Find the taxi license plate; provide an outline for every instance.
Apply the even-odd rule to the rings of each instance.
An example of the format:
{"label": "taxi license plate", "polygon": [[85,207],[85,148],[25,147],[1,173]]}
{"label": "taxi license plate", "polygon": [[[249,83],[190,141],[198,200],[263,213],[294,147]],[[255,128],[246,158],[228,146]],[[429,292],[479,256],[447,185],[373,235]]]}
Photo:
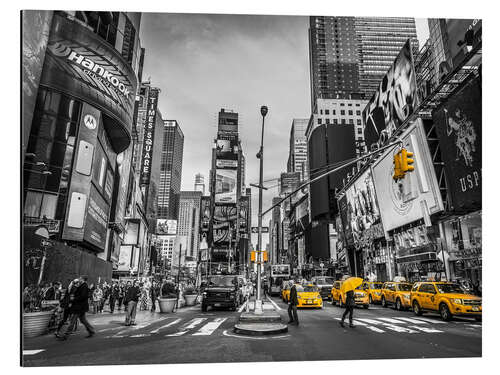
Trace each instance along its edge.
{"label": "taxi license plate", "polygon": [[313,301],[312,300],[308,300],[307,303],[308,304],[313,304]]}
{"label": "taxi license plate", "polygon": [[473,308],[472,306],[472,311],[479,311],[479,307],[475,306]]}

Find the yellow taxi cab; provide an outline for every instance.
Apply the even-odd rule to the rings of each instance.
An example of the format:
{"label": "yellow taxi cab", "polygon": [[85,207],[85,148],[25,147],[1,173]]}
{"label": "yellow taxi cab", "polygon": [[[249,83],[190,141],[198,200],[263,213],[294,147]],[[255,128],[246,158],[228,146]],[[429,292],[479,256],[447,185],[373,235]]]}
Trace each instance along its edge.
{"label": "yellow taxi cab", "polygon": [[292,283],[289,281],[284,281],[283,284],[281,292],[281,295],[283,302],[288,302],[289,297],[290,295],[290,291]]}
{"label": "yellow taxi cab", "polygon": [[340,295],[341,291],[340,290],[342,283],[343,282],[339,280],[334,282],[330,293],[330,298],[333,306],[334,305],[340,300]]}
{"label": "yellow taxi cab", "polygon": [[296,285],[297,293],[298,303],[297,307],[310,307],[323,308],[323,300],[321,296],[319,288],[313,284],[308,284],[303,286],[301,285]]}
{"label": "yellow taxi cab", "polygon": [[482,317],[482,298],[466,293],[458,284],[449,282],[418,282],[413,285],[411,292],[411,305],[415,314],[420,316],[424,311],[438,312],[443,320],[447,321],[451,320],[454,316],[467,316],[474,317],[477,321],[481,321]]}
{"label": "yellow taxi cab", "polygon": [[402,282],[387,282],[383,284],[381,291],[381,303],[383,307],[387,307],[390,304],[394,306],[396,310],[400,310],[407,309],[411,307],[410,298],[410,292],[412,288],[412,284],[403,280]]}
{"label": "yellow taxi cab", "polygon": [[383,284],[382,282],[372,282],[368,281],[363,283],[363,289],[368,293],[369,301],[370,305],[381,301],[381,291]]}
{"label": "yellow taxi cab", "polygon": [[[343,281],[336,281],[333,286],[331,294],[332,296],[332,304],[334,305],[338,303],[340,308],[345,305],[346,296],[341,290],[341,288]],[[366,309],[370,308],[369,307],[369,297],[368,292],[364,290],[362,285],[359,285],[354,291],[355,306],[362,306]]]}

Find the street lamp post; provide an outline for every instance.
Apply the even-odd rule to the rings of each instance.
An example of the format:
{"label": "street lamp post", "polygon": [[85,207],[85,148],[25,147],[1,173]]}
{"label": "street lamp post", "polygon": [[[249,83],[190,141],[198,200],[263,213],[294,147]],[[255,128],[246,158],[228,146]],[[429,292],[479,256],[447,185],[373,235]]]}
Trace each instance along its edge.
{"label": "street lamp post", "polygon": [[261,143],[259,152],[257,155],[260,161],[259,191],[259,199],[258,222],[258,230],[257,273],[257,296],[255,304],[255,314],[262,314],[261,285],[261,274],[262,252],[262,211],[263,169],[263,150],[264,128],[264,120],[268,110],[268,106],[261,106],[260,110],[262,117],[261,139]]}

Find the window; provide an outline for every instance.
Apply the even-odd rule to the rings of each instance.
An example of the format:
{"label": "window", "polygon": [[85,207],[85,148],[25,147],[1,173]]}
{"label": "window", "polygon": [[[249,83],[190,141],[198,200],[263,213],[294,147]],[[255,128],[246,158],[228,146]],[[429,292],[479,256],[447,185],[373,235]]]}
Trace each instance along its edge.
{"label": "window", "polygon": [[41,218],[54,219],[56,210],[57,202],[57,195],[53,194],[45,194],[41,192],[27,191],[24,210],[24,214],[29,217]]}
{"label": "window", "polygon": [[320,110],[320,114],[323,114],[323,110],[321,108]]}
{"label": "window", "polygon": [[362,134],[362,129],[361,128],[357,128],[357,134]]}
{"label": "window", "polygon": [[356,115],[360,116],[361,115],[361,111],[360,110],[356,110]]}
{"label": "window", "polygon": [[326,124],[330,124],[330,119],[328,118],[326,118]]}
{"label": "window", "polygon": [[341,115],[345,115],[345,110],[341,110]]}
{"label": "window", "polygon": [[361,119],[357,119],[356,121],[357,125],[362,125],[362,123]]}
{"label": "window", "polygon": [[353,119],[349,119],[349,123],[350,125],[354,125],[354,120]]}
{"label": "window", "polygon": [[322,124],[322,120],[323,119],[319,118],[318,117],[317,122],[320,126]]}
{"label": "window", "polygon": [[352,116],[353,115],[353,111],[352,110],[348,110],[348,115]]}
{"label": "window", "polygon": [[338,123],[338,119],[333,119],[333,124],[337,125]]}
{"label": "window", "polygon": [[341,119],[341,124],[346,124],[346,119]]}
{"label": "window", "polygon": [[326,116],[327,115],[329,115],[329,111],[327,108],[325,111]]}

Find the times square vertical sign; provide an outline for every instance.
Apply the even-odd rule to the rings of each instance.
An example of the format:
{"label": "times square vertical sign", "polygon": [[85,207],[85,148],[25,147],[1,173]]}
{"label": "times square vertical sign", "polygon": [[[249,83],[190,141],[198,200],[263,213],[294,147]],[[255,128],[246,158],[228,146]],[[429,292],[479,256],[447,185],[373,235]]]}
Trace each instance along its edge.
{"label": "times square vertical sign", "polygon": [[152,163],[154,132],[156,119],[157,105],[159,89],[155,88],[149,89],[148,97],[146,119],[144,129],[144,135],[142,153],[142,161],[140,179],[140,185],[149,185],[151,172]]}

